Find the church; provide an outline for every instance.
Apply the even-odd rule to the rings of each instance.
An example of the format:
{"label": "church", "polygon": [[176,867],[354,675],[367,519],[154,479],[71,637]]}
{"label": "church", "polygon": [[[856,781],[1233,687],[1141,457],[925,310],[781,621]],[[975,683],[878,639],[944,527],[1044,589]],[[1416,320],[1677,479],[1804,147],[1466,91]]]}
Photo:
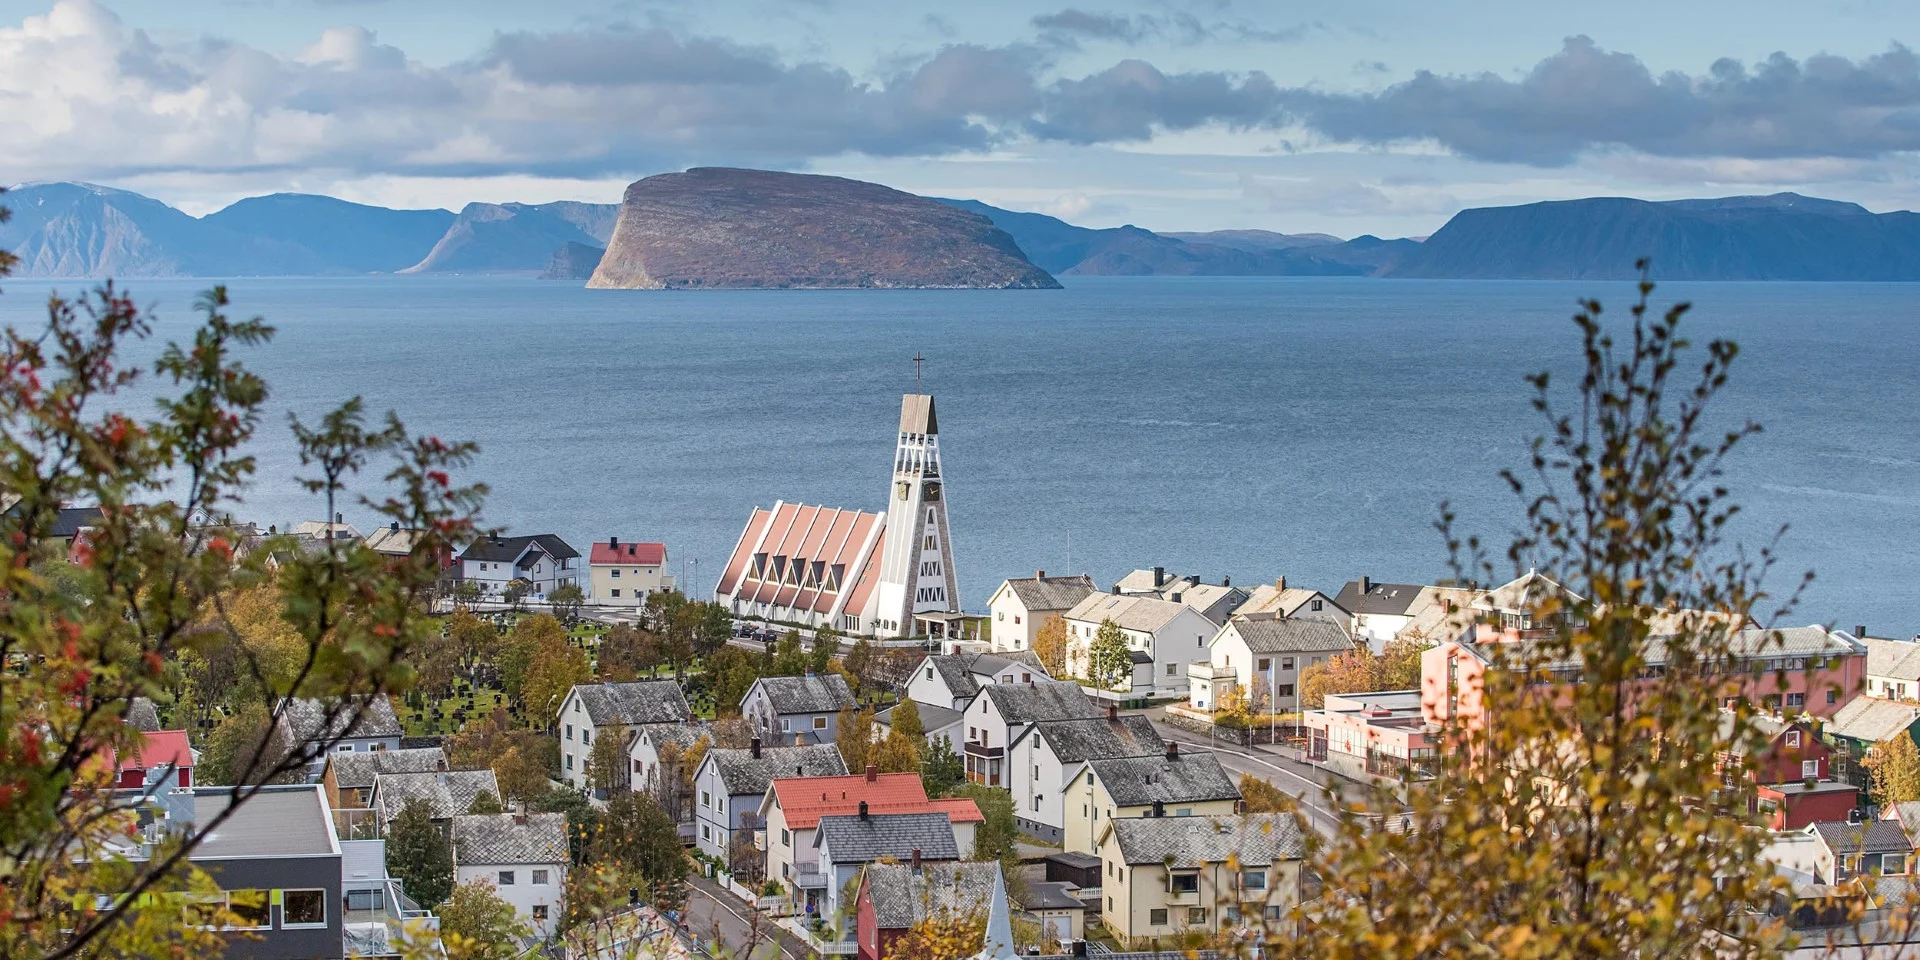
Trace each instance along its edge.
{"label": "church", "polygon": [[883,513],[775,501],[771,507],[754,509],[717,583],[714,598],[739,616],[832,627],[848,634],[890,639],[927,633],[925,625],[957,618],[960,608],[953,564],[933,396],[915,393],[903,397],[889,496]]}

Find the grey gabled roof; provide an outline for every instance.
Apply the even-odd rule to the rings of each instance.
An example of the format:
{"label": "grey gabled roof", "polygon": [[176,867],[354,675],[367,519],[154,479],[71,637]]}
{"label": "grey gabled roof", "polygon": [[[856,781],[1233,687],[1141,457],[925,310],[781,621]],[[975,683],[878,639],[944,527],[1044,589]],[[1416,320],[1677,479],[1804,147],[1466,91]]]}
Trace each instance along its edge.
{"label": "grey gabled roof", "polygon": [[487,815],[461,815],[453,817],[451,823],[451,839],[455,865],[560,864],[569,861],[569,850],[566,832],[566,815],[562,813],[537,813],[521,815],[503,813]]}
{"label": "grey gabled roof", "polygon": [[1046,670],[1038,665],[1038,658],[1027,651],[1024,659],[1013,653],[1005,654],[980,652],[939,655],[930,655],[922,662],[933,667],[955,698],[970,698],[983,686],[1001,671],[1014,666],[1025,667],[1045,678]]}
{"label": "grey gabled roof", "polygon": [[483,537],[468,546],[460,557],[465,560],[496,562],[510,562],[518,560],[530,545],[537,545],[549,556],[559,560],[579,558],[580,554],[558,536],[549,534],[531,536],[505,537],[496,539]]}
{"label": "grey gabled roof", "polygon": [[1920,643],[1907,641],[1872,638],[1860,638],[1867,649],[1867,675],[1885,677],[1899,680],[1920,681]]}
{"label": "grey gabled roof", "polygon": [[1183,603],[1177,603],[1151,595],[1127,594],[1093,594],[1085,598],[1065,615],[1068,619],[1094,623],[1113,622],[1124,629],[1147,633],[1156,633],[1185,611],[1191,609]]}
{"label": "grey gabled roof", "polygon": [[1003,720],[1010,725],[1052,720],[1099,717],[1104,715],[1104,711],[1087,696],[1078,684],[1072,681],[1037,681],[1031,684],[995,684],[982,688],[981,693],[992,701]]}
{"label": "grey gabled roof", "polygon": [[1268,614],[1231,617],[1227,625],[1243,639],[1252,653],[1313,652],[1343,652],[1353,649],[1354,643],[1344,628],[1336,622],[1322,619],[1287,619]]}
{"label": "grey gabled roof", "polygon": [[327,763],[333,774],[336,787],[356,788],[373,786],[377,775],[386,774],[437,772],[446,768],[447,761],[444,751],[437,747],[366,752],[332,753],[327,754]]}
{"label": "grey gabled roof", "polygon": [[962,655],[929,655],[924,662],[932,667],[952,695],[957,698],[969,698],[979,691],[980,684],[968,668],[968,662],[973,658]]}
{"label": "grey gabled roof", "polygon": [[918,871],[909,864],[873,864],[867,868],[866,887],[877,925],[880,929],[901,929],[910,927],[930,917],[962,918],[988,910],[999,865],[989,861],[981,862],[923,864]]}
{"label": "grey gabled roof", "polygon": [[1165,864],[1177,868],[1192,868],[1237,858],[1238,863],[1257,866],[1304,858],[1305,843],[1293,815],[1280,813],[1230,815],[1182,817],[1118,818],[1108,822],[1126,864]]}
{"label": "grey gabled roof", "polygon": [[1865,743],[1878,743],[1912,727],[1920,718],[1920,705],[1911,704],[1865,696],[1856,696],[1837,711],[1824,727],[1824,734]]}
{"label": "grey gabled roof", "polygon": [[766,794],[773,778],[847,775],[848,771],[844,759],[834,744],[818,744],[805,746],[763,747],[758,758],[753,757],[750,749],[712,749],[706,756],[712,762],[723,787],[729,796]]}
{"label": "grey gabled roof", "polygon": [[1729,641],[1730,652],[1734,657],[1755,658],[1861,654],[1868,652],[1863,644],[1818,625],[1764,629],[1756,626],[1741,629]]}
{"label": "grey gabled roof", "polygon": [[692,711],[679,684],[672,680],[647,680],[643,681],[575,685],[573,692],[580,700],[595,727],[611,725],[619,726],[686,721],[692,717]]}
{"label": "grey gabled roof", "polygon": [[1088,574],[1070,576],[1008,579],[1007,585],[1028,611],[1062,611],[1070,609],[1088,595],[1098,591],[1098,587]]}
{"label": "grey gabled roof", "polygon": [[1825,822],[1815,823],[1809,826],[1828,848],[1837,853],[1870,853],[1907,852],[1913,849],[1904,827],[1898,820],[1874,820],[1859,824]]}
{"label": "grey gabled roof", "polygon": [[1041,721],[1019,736],[1038,736],[1044,738],[1061,763],[1070,764],[1095,759],[1138,756],[1163,756],[1166,745],[1145,715],[1131,714],[1114,720],[1099,718]]}
{"label": "grey gabled roof", "polygon": [[335,715],[328,717],[329,705],[317,699],[291,698],[286,701],[282,716],[296,744],[336,738],[398,738],[404,733],[387,696],[372,697],[364,715],[348,729],[348,722],[356,711],[354,704],[342,704]]}
{"label": "grey gabled roof", "polygon": [[1056,881],[1052,882],[1030,882],[1025,885],[1025,890],[1017,894],[1019,905],[1027,911],[1045,910],[1083,910],[1087,907],[1086,903],[1067,892],[1074,887],[1070,883]]}
{"label": "grey gabled roof", "polygon": [[857,703],[845,678],[836,673],[798,676],[762,677],[755,684],[763,690],[770,704],[777,714],[832,713]]}
{"label": "grey gabled roof", "polygon": [[134,697],[130,703],[124,718],[125,722],[134,729],[144,732],[155,732],[161,728],[156,706],[151,699],[144,697]]}
{"label": "grey gabled roof", "polygon": [[639,735],[646,737],[656,750],[668,744],[678,745],[683,751],[692,747],[703,737],[711,741],[713,724],[708,721],[701,720],[667,723],[644,724],[639,726]]}
{"label": "grey gabled roof", "polygon": [[497,800],[501,796],[493,770],[486,770],[383,774],[377,775],[374,782],[374,800],[382,823],[387,822],[398,815],[408,800],[417,798],[428,803],[432,819],[443,820],[467,813],[477,795],[483,791],[492,793]]}
{"label": "grey gabled roof", "polygon": [[1404,616],[1419,597],[1424,587],[1417,585],[1372,582],[1364,596],[1360,590],[1360,582],[1356,580],[1344,585],[1334,599],[1339,606],[1350,612],[1363,615]]}
{"label": "grey gabled roof", "polygon": [[870,863],[884,857],[910,862],[914,850],[919,850],[922,860],[958,860],[960,856],[950,819],[945,812],[874,814],[863,819],[856,814],[820,817],[815,843],[816,847],[831,855],[833,863]]}
{"label": "grey gabled roof", "polygon": [[1184,753],[1173,759],[1155,756],[1093,759],[1089,764],[1117,806],[1129,807],[1146,806],[1156,802],[1168,804],[1235,799],[1242,797],[1235,782],[1212,753]]}
{"label": "grey gabled roof", "polygon": [[[964,712],[933,704],[922,703],[915,701],[915,705],[920,715],[923,730],[931,733],[945,728],[959,722]],[[898,704],[876,714],[876,721],[891,729],[893,716]]]}

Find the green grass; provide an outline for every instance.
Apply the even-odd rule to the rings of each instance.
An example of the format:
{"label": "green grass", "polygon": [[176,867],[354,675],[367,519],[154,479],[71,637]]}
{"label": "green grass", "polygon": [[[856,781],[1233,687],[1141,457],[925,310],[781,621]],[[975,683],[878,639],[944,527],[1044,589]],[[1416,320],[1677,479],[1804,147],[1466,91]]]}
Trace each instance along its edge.
{"label": "green grass", "polygon": [[[469,691],[442,699],[426,698],[421,709],[416,710],[402,700],[399,718],[406,733],[411,736],[425,736],[446,735],[457,732],[465,721],[455,719],[456,711],[464,707],[467,721],[506,706],[505,694],[496,690]],[[441,717],[436,722],[431,711],[436,704],[440,709]]]}

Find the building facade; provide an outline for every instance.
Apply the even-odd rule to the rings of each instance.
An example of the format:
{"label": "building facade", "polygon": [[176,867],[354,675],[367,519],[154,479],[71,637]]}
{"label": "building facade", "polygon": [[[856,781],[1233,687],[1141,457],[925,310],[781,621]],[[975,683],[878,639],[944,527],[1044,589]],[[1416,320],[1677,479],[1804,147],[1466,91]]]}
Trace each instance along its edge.
{"label": "building facade", "polygon": [[676,581],[668,572],[670,562],[665,543],[623,541],[616,537],[606,541],[591,544],[588,558],[589,596],[597,606],[640,607],[652,593],[673,591]]}

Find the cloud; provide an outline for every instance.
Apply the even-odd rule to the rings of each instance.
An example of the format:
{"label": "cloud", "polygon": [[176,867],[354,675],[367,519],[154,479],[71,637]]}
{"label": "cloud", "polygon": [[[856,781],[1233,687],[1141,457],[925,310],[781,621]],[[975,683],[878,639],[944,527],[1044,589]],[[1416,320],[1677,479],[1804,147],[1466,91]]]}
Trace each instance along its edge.
{"label": "cloud", "polygon": [[1920,149],[1920,60],[1904,45],[1858,61],[1824,54],[1797,60],[1780,53],[1751,66],[1722,58],[1698,76],[1672,72],[1656,75],[1630,54],[1606,51],[1584,36],[1566,39],[1563,48],[1514,80],[1490,73],[1442,76],[1425,71],[1376,93],[1332,93],[1299,88],[1282,94],[1283,108],[1301,123],[1336,141],[1386,145],[1427,140],[1470,158],[1548,166],[1567,164],[1591,151],[1619,147],[1664,157],[1738,157],[1758,159],[1830,156],[1862,158]]}
{"label": "cloud", "polygon": [[1284,178],[1242,174],[1239,181],[1243,195],[1273,211],[1291,214],[1303,212],[1336,217],[1369,217],[1428,215],[1446,216],[1458,211],[1462,205],[1459,199],[1435,184],[1393,183],[1384,179],[1374,184],[1340,177]]}
{"label": "cloud", "polygon": [[1052,13],[1037,15],[1030,21],[1046,42],[1074,48],[1083,40],[1135,44],[1156,40],[1182,45],[1194,45],[1215,41],[1269,42],[1297,42],[1314,30],[1324,30],[1326,25],[1316,22],[1303,23],[1277,29],[1260,27],[1248,21],[1202,20],[1191,13],[1177,12],[1160,15],[1129,16],[1071,8],[1066,8]]}
{"label": "cloud", "polygon": [[90,177],[108,179],[179,172],[321,170],[337,175],[604,177],[704,163],[795,165],[833,155],[942,156],[1043,139],[1082,144],[1134,139],[1215,122],[1238,126],[1273,122],[1277,90],[1263,74],[1165,73],[1131,59],[1086,77],[1052,78],[1047,53],[1033,44],[991,47],[957,42],[865,78],[830,63],[786,60],[777,51],[655,26],[502,33],[465,62],[428,67],[359,27],[330,30],[296,55],[282,56],[225,40],[162,41],[129,26],[93,0],[60,0],[48,13],[0,30],[0,178]]}

